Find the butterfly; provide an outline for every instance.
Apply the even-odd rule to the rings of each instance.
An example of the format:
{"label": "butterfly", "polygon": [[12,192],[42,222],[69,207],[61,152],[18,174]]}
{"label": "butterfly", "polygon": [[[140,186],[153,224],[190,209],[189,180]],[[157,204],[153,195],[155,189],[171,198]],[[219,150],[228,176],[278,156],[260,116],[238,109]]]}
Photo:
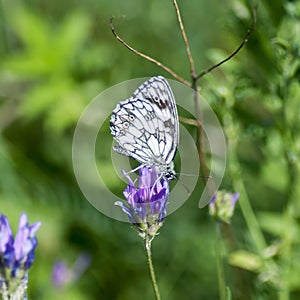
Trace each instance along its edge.
{"label": "butterfly", "polygon": [[173,160],[175,156],[179,141],[179,128],[178,115],[174,95],[166,79],[161,76],[155,76],[146,81],[134,91],[133,95],[128,99],[119,102],[112,113],[110,121],[110,127],[111,133],[118,146],[114,146],[114,149],[117,153],[131,157],[139,162],[143,166],[150,167],[155,166],[158,173],[163,177],[169,180],[175,178],[175,174]]}

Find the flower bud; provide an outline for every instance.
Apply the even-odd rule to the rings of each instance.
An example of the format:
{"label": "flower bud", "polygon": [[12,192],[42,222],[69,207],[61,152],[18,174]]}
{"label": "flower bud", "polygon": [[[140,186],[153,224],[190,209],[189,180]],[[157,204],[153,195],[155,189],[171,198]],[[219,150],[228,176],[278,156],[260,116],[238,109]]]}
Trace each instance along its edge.
{"label": "flower bud", "polygon": [[221,190],[216,192],[216,193],[212,198],[209,205],[209,211],[210,215],[220,222],[224,222],[229,224],[233,215],[236,202],[237,201],[239,197],[239,193],[230,193],[226,191],[222,190]]}

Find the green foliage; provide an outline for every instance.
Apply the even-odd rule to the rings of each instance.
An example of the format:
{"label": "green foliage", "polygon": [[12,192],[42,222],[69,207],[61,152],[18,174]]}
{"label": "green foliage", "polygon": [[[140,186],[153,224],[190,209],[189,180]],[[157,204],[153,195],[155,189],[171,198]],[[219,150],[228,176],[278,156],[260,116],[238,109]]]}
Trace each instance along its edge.
{"label": "green foliage", "polygon": [[[245,202],[241,199],[240,205],[255,246],[251,251],[237,250],[230,254],[229,261],[232,265],[259,273],[259,278],[262,282],[271,284],[277,290],[279,299],[289,299],[289,295],[299,290],[299,285],[295,285],[294,278],[294,268],[289,267],[295,262],[299,248],[299,227],[298,222],[300,201],[299,178],[299,131],[300,117],[298,100],[299,96],[299,39],[295,36],[299,35],[299,2],[287,2],[275,27],[268,19],[260,19],[257,25],[258,31],[253,38],[255,42],[268,47],[267,52],[272,51],[272,55],[266,59],[270,61],[273,70],[270,74],[270,67],[263,64],[255,65],[258,60],[249,65],[249,69],[245,69],[246,62],[241,63],[237,61],[224,67],[223,82],[209,94],[216,97],[216,105],[221,105],[223,109],[220,117],[223,121],[229,141],[229,166],[228,171],[234,186],[247,189],[240,197],[244,199],[247,193],[254,207],[264,211],[257,213],[260,229],[254,232],[257,223]],[[258,48],[252,48],[250,39],[248,49],[250,57],[255,57],[259,52]],[[267,246],[265,241],[259,238],[261,230],[268,234]],[[258,28],[268,27],[268,32],[262,33]],[[266,40],[265,35],[269,32],[273,33]],[[216,79],[208,77],[210,84]],[[261,78],[260,74],[266,74],[265,78]],[[253,151],[261,154],[253,156]]]}
{"label": "green foliage", "polygon": [[15,11],[9,16],[13,31],[22,45],[22,49],[18,49],[9,55],[2,63],[2,69],[8,74],[12,74],[17,81],[25,83],[28,87],[23,97],[23,101],[19,108],[19,113],[27,119],[34,119],[44,116],[45,127],[52,131],[59,133],[75,123],[87,103],[87,99],[93,96],[101,86],[94,80],[85,78],[84,69],[91,64],[89,60],[94,59],[93,68],[100,70],[107,64],[105,55],[99,46],[94,43],[89,48],[87,42],[89,37],[90,23],[86,15],[76,12],[72,13],[59,23],[52,26],[40,17],[23,8]]}

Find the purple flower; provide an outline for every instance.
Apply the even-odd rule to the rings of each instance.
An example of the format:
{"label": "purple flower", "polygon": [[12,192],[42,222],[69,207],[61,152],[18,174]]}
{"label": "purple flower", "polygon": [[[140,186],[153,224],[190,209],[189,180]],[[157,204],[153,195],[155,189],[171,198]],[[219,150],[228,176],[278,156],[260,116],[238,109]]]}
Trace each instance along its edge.
{"label": "purple flower", "polygon": [[64,262],[60,261],[58,261],[54,264],[52,274],[52,281],[54,286],[58,287],[62,287],[72,282],[74,282],[78,280],[83,273],[89,266],[91,262],[91,258],[90,255],[86,254],[81,254],[77,259],[73,266],[72,267],[68,267]]}
{"label": "purple flower", "polygon": [[226,223],[230,223],[231,217],[233,216],[235,205],[238,199],[240,194],[238,192],[234,193],[230,193],[226,191],[218,191],[212,198],[209,205],[209,211],[211,216],[212,216],[219,221],[225,222]]}
{"label": "purple flower", "polygon": [[64,262],[60,261],[58,261],[54,264],[52,272],[52,281],[54,285],[55,286],[60,287],[65,285],[72,281],[72,273],[71,271]]}
{"label": "purple flower", "polygon": [[27,220],[27,216],[24,212],[20,217],[19,222],[19,227],[14,241],[15,261],[17,265],[24,265],[24,270],[28,270],[31,266],[33,262],[34,258],[34,251],[37,245],[37,239],[35,235],[36,232],[39,228],[41,224],[40,222],[35,223],[30,226]]}
{"label": "purple flower", "polygon": [[12,244],[13,239],[11,229],[8,220],[5,215],[0,215],[0,252],[1,254],[5,253],[7,246]]}
{"label": "purple flower", "polygon": [[[0,294],[4,294],[11,291],[12,298],[15,293],[20,293],[20,289],[24,294],[27,286],[27,271],[33,263],[34,257],[34,251],[37,245],[37,239],[35,234],[42,223],[38,222],[32,225],[28,225],[27,216],[24,212],[20,217],[19,222],[19,227],[14,240],[14,238],[8,221],[5,215],[0,215],[0,279],[1,283]],[[15,286],[15,291],[11,290],[10,286]]]}
{"label": "purple flower", "polygon": [[169,184],[167,180],[159,177],[154,166],[149,170],[147,167],[142,167],[139,172],[139,184],[137,189],[134,184],[134,183],[128,175],[123,171],[129,182],[127,187],[123,193],[127,202],[126,204],[118,200],[115,204],[121,207],[124,212],[128,215],[130,222],[136,226],[142,235],[147,234],[153,236],[156,234],[166,216],[166,209],[169,193]]}
{"label": "purple flower", "polygon": [[0,215],[0,266],[1,268],[11,266],[14,257],[13,244],[13,238],[11,229],[8,220],[5,215]]}

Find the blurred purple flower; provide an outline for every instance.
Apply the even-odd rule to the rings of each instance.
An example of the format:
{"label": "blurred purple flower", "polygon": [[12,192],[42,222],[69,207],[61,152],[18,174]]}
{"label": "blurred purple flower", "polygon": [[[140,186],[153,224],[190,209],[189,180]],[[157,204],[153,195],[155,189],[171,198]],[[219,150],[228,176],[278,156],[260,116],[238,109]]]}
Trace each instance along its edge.
{"label": "blurred purple flower", "polygon": [[52,281],[55,286],[60,287],[65,285],[71,282],[72,280],[72,271],[68,268],[66,264],[61,261],[56,261],[53,267],[52,274]]}
{"label": "blurred purple flower", "polygon": [[13,240],[12,235],[11,229],[7,218],[3,215],[0,215],[0,252],[1,254],[5,252],[6,250],[7,245],[9,244],[11,245]]}
{"label": "blurred purple flower", "polygon": [[153,236],[156,234],[166,216],[166,206],[168,201],[169,191],[169,184],[167,180],[163,178],[161,179],[154,167],[150,168],[144,167],[139,170],[139,184],[137,189],[130,177],[123,171],[129,182],[127,187],[123,193],[127,202],[126,204],[120,201],[115,202],[115,204],[121,207],[123,211],[128,215],[131,223],[137,227],[142,237],[146,234]]}
{"label": "blurred purple flower", "polygon": [[40,221],[30,226],[28,223],[26,214],[22,214],[19,221],[19,227],[14,242],[15,258],[15,262],[19,265],[23,266],[24,270],[28,270],[31,266],[34,260],[34,251],[37,245],[37,239],[35,235],[36,231],[38,230],[41,225]]}
{"label": "blurred purple flower", "polygon": [[[0,294],[11,293],[16,297],[16,294],[20,295],[26,291],[28,277],[27,275],[27,271],[31,266],[34,260],[34,252],[37,245],[37,239],[35,234],[41,224],[40,221],[30,226],[27,220],[27,216],[24,212],[20,217],[18,230],[14,240],[8,220],[5,215],[0,215],[0,279],[1,285],[0,290]],[[7,289],[11,286],[15,286],[15,290]]]}
{"label": "blurred purple flower", "polygon": [[77,281],[89,266],[91,262],[91,258],[90,255],[86,254],[81,254],[77,259],[72,267],[68,267],[64,262],[60,261],[58,261],[54,264],[52,272],[52,281],[54,286],[58,287],[62,287],[70,283]]}
{"label": "blurred purple flower", "polygon": [[11,229],[8,220],[5,215],[0,215],[0,269],[11,266],[14,258],[13,243],[13,237]]}
{"label": "blurred purple flower", "polygon": [[220,190],[213,196],[210,202],[209,207],[209,211],[211,216],[212,216],[219,221],[225,222],[226,223],[230,223],[231,217],[233,216],[235,205],[238,199],[240,194],[238,192],[234,193],[228,193],[230,192]]}

